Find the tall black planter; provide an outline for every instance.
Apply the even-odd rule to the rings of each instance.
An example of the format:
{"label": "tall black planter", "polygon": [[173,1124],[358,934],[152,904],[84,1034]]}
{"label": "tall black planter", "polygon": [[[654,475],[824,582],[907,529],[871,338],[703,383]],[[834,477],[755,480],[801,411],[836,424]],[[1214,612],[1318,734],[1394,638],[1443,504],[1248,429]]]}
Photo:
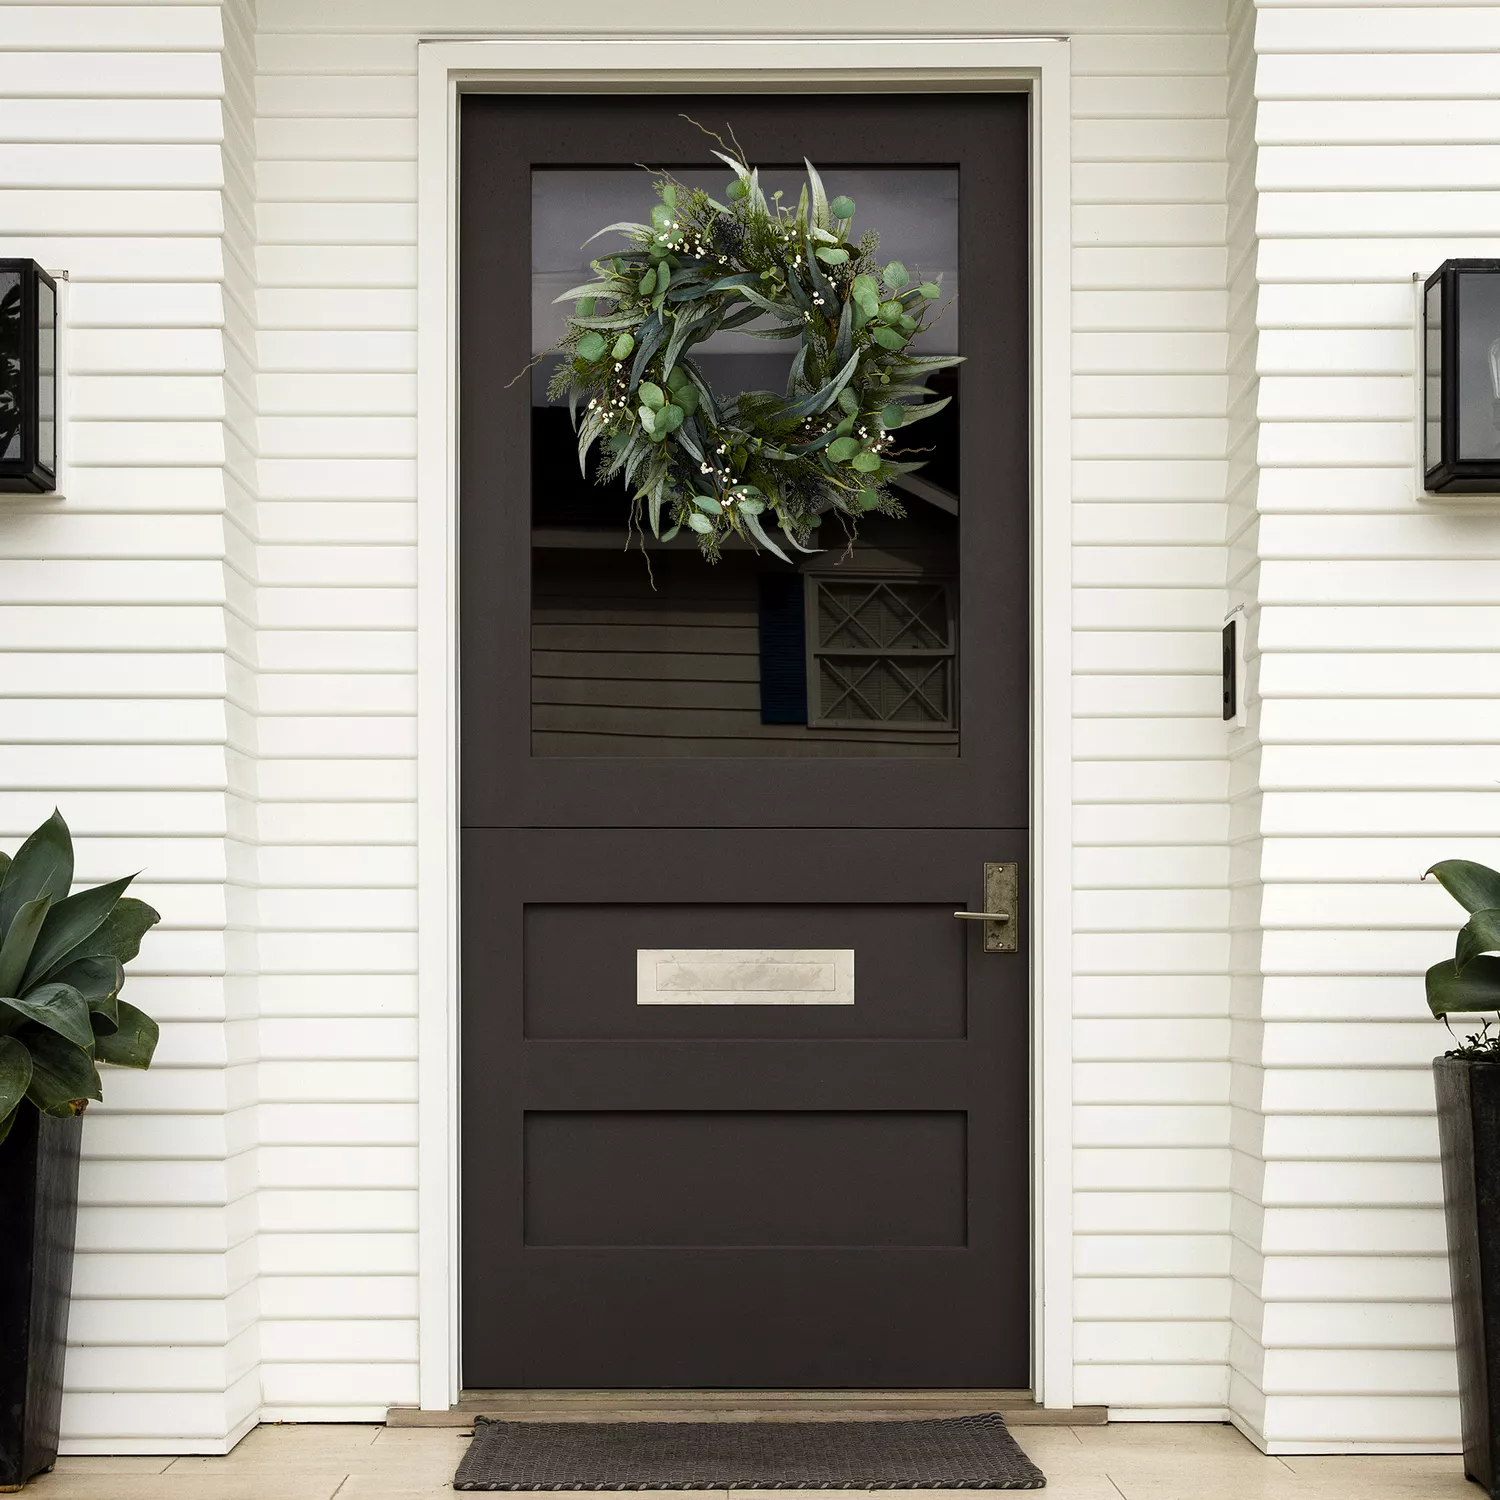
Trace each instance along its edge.
{"label": "tall black planter", "polygon": [[1500,1412],[1495,1405],[1500,1394],[1500,1063],[1440,1057],[1434,1063],[1458,1364],[1465,1473],[1495,1500],[1500,1500],[1496,1482],[1500,1477]]}
{"label": "tall black planter", "polygon": [[0,1490],[17,1489],[34,1475],[51,1467],[57,1457],[65,1348],[73,1262],[82,1119],[45,1116],[23,1102],[8,1138],[0,1146]]}

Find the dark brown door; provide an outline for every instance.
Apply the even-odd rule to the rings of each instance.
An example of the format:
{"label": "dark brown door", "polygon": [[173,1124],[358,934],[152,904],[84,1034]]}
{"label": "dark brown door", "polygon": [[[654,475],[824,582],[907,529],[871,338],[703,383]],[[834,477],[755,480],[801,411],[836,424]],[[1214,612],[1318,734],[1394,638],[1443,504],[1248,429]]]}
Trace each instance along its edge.
{"label": "dark brown door", "polygon": [[[983,952],[979,923],[953,920],[955,908],[979,910],[986,862],[1016,862],[1026,888],[1029,807],[1026,106],[1020,95],[465,98],[461,112],[460,319],[463,1382],[470,1387],[1014,1387],[1029,1384],[1029,1162],[1027,956]],[[546,399],[547,364],[509,384],[557,335],[551,297],[584,278],[583,238],[605,222],[640,217],[651,192],[640,161],[717,189],[706,138],[683,115],[736,135],[768,184],[795,193],[804,154],[883,236],[882,254],[913,264],[957,294],[927,347],[962,354],[949,411],[931,420],[933,459],[904,497],[908,516],[867,525],[852,549],[839,537],[795,568],[745,549],[710,568],[687,542],[626,549],[627,496],[580,478],[566,413]],[[716,389],[776,388],[775,349],[724,334],[699,356]]]}

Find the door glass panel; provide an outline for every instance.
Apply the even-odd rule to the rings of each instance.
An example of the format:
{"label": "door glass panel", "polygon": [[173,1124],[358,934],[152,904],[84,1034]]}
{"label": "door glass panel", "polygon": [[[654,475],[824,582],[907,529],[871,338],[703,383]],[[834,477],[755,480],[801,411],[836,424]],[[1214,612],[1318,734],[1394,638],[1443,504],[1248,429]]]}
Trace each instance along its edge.
{"label": "door glass panel", "polygon": [[[731,544],[717,564],[708,564],[687,532],[664,544],[633,526],[631,493],[619,479],[603,487],[581,471],[567,404],[546,395],[572,303],[552,299],[589,279],[589,260],[625,243],[616,235],[583,244],[604,223],[641,220],[654,199],[649,176],[636,167],[533,171],[532,180],[532,576],[531,742],[534,756],[941,756],[959,754],[959,366],[928,377],[933,392],[956,398],[903,442],[926,467],[898,481],[905,517],[867,516],[852,542],[835,515],[818,528],[819,551],[789,566],[776,557]],[[858,204],[854,230],[879,229],[882,258],[901,258],[916,279],[941,279],[946,310],[913,344],[918,353],[958,353],[958,171],[944,167],[877,169],[820,164],[830,195],[844,193]],[[716,394],[784,389],[796,343],[719,331],[692,355]],[[764,189],[795,203],[804,179],[799,170],[761,170]],[[719,195],[727,173],[674,166],[677,179]]]}

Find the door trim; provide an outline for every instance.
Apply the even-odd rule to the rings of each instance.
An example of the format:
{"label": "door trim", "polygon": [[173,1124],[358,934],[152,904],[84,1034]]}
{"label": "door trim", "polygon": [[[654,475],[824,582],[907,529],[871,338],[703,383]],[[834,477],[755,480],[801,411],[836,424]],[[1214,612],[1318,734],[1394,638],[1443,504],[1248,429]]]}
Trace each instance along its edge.
{"label": "door trim", "polygon": [[1031,98],[1032,771],[1032,899],[1027,944],[1031,982],[1033,1391],[1046,1408],[1073,1405],[1071,982],[1070,149],[1070,59],[1067,39],[978,36],[786,39],[714,38],[499,37],[480,40],[425,39],[418,44],[417,492],[417,712],[419,1403],[423,1410],[447,1410],[459,1398],[458,1131],[458,752],[456,231],[458,95],[462,92],[821,91],[895,85],[910,90],[1025,91]]}

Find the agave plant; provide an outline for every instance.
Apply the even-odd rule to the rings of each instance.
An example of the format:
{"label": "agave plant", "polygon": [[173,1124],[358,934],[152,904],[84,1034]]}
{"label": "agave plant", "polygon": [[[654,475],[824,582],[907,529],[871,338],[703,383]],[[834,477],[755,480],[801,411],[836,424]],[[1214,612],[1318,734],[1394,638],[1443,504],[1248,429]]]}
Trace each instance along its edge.
{"label": "agave plant", "polygon": [[1431,1012],[1441,1020],[1453,1013],[1470,1014],[1500,1011],[1500,873],[1479,863],[1463,860],[1447,860],[1434,865],[1427,873],[1436,877],[1442,886],[1471,913],[1469,920],[1458,933],[1454,957],[1433,965],[1426,973],[1426,993]]}
{"label": "agave plant", "polygon": [[123,895],[134,876],[70,894],[75,862],[70,832],[57,811],[25,841],[13,859],[0,853],[0,1142],[6,1137],[24,1100],[49,1115],[68,1116],[83,1112],[89,1100],[102,1098],[97,1062],[148,1068],[158,1040],[158,1025],[141,1011],[118,999],[124,964],[137,955],[142,937],[160,918],[146,902]]}

